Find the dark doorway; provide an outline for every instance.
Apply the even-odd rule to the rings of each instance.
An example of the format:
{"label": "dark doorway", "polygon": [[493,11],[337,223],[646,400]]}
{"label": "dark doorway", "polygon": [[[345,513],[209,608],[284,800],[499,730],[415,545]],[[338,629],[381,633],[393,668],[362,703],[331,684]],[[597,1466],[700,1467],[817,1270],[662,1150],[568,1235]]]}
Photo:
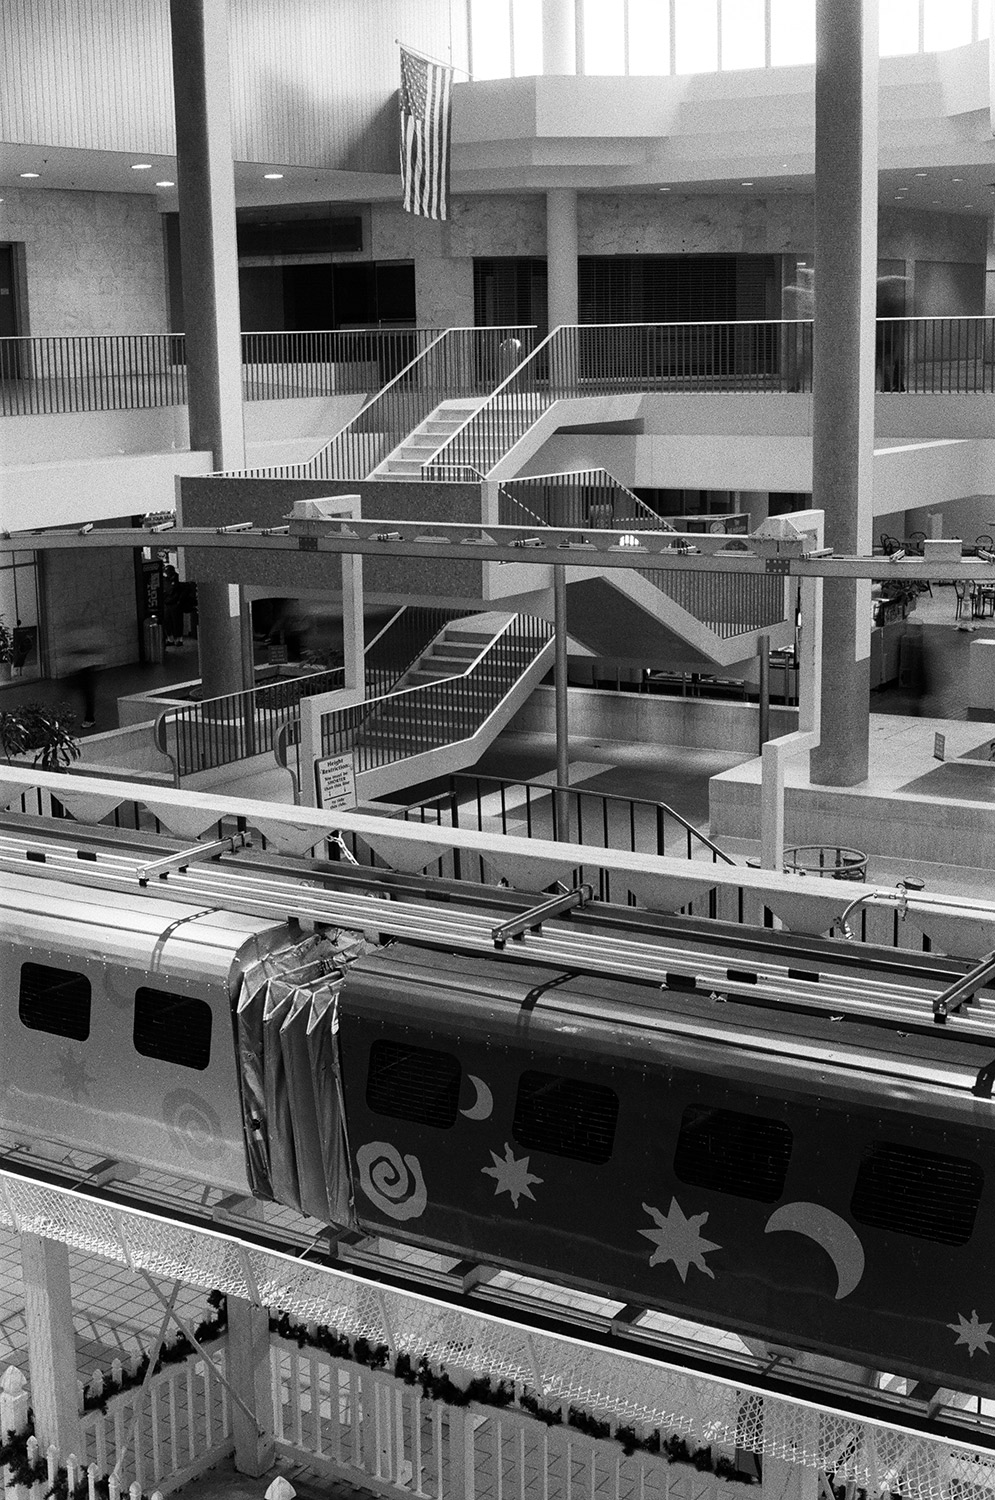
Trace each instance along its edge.
{"label": "dark doorway", "polygon": [[[20,328],[14,247],[10,244],[0,244],[0,339],[14,339],[20,334]],[[21,371],[20,347],[15,344],[2,344],[0,348],[0,379],[17,379]]]}

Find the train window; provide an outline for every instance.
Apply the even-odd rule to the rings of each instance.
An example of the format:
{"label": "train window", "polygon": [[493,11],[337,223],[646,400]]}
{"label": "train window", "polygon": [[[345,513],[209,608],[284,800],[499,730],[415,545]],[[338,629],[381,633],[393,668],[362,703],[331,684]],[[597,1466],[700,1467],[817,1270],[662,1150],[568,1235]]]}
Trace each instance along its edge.
{"label": "train window", "polygon": [[861,1162],[851,1203],[852,1217],[861,1224],[951,1245],[963,1245],[970,1239],[983,1187],[983,1169],[971,1160],[908,1146],[878,1141],[869,1146]]}
{"label": "train window", "polygon": [[618,1096],[609,1087],[576,1078],[528,1070],[520,1078],[512,1130],[515,1141],[520,1146],[595,1164],[606,1163],[611,1156],[618,1112]]}
{"label": "train window", "polygon": [[136,989],[134,1019],[134,1046],[141,1055],[198,1070],[206,1069],[210,1059],[212,1016],[210,1004],[200,999],[147,987]]}
{"label": "train window", "polygon": [[736,1196],[763,1202],[772,1202],[781,1196],[792,1147],[792,1132],[785,1122],[731,1110],[694,1105],[685,1109],[674,1157],[674,1171],[680,1181]]}
{"label": "train window", "polygon": [[81,1041],[88,1039],[90,1028],[91,985],[88,978],[80,973],[26,961],[21,965],[19,995],[19,1018],[26,1027]]}
{"label": "train window", "polygon": [[461,1081],[461,1068],[457,1058],[446,1052],[389,1041],[377,1041],[371,1046],[366,1094],[367,1105],[375,1113],[441,1128],[451,1128],[456,1121]]}

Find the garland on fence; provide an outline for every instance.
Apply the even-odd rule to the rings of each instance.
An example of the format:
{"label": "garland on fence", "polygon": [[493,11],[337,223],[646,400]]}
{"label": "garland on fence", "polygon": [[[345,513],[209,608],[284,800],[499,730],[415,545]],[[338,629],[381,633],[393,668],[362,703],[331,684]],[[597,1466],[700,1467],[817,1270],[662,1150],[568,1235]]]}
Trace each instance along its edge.
{"label": "garland on fence", "polygon": [[[47,1458],[41,1453],[33,1462],[29,1455],[29,1441],[35,1434],[33,1412],[29,1408],[25,1430],[21,1433],[8,1432],[0,1437],[0,1470],[7,1466],[11,1485],[28,1487],[48,1480]],[[119,1377],[112,1377],[103,1384],[100,1394],[87,1390],[84,1394],[83,1412],[95,1410],[105,1411],[109,1398],[142,1384],[148,1371],[149,1357],[146,1352],[131,1369],[122,1369]],[[222,1291],[212,1290],[207,1299],[212,1312],[195,1327],[194,1336],[201,1345],[221,1337],[227,1326],[227,1299]],[[89,1481],[85,1469],[80,1469],[71,1495],[66,1465],[60,1464],[53,1480],[44,1491],[44,1500],[87,1500],[89,1492]],[[194,1345],[182,1330],[176,1338],[163,1344],[152,1374],[167,1365],[184,1362],[194,1351]],[[95,1493],[102,1500],[110,1500],[109,1476],[98,1476],[95,1481]]]}
{"label": "garland on fence", "polygon": [[[530,1416],[550,1427],[564,1422],[589,1437],[617,1440],[627,1456],[637,1450],[659,1455],[672,1464],[686,1464],[701,1472],[708,1472],[730,1481],[752,1485],[755,1477],[744,1473],[725,1455],[714,1456],[709,1446],[692,1448],[684,1438],[674,1433],[664,1439],[657,1430],[644,1437],[631,1426],[614,1426],[571,1404],[564,1419],[562,1406],[546,1406],[535,1396],[523,1391],[517,1403]],[[515,1403],[514,1384],[502,1379],[495,1381],[485,1375],[472,1378],[464,1386],[454,1382],[443,1365],[436,1371],[424,1355],[416,1363],[404,1352],[395,1357],[393,1375],[408,1385],[419,1385],[426,1397],[460,1408],[475,1403],[505,1408]],[[387,1343],[374,1345],[362,1337],[353,1340],[321,1324],[311,1331],[307,1325],[292,1321],[288,1313],[270,1317],[270,1331],[302,1348],[311,1346],[335,1358],[350,1360],[374,1370],[389,1369],[390,1352]]]}
{"label": "garland on fence", "polygon": [[[84,1412],[95,1410],[105,1411],[109,1398],[142,1384],[148,1372],[149,1356],[145,1352],[131,1369],[122,1369],[120,1376],[105,1380],[99,1394],[85,1390],[83,1406]],[[228,1319],[227,1299],[224,1293],[213,1289],[206,1300],[213,1311],[195,1327],[194,1336],[200,1345],[217,1339],[226,1331]],[[182,1363],[195,1352],[195,1347],[182,1329],[174,1338],[163,1343],[152,1374],[171,1364]]]}

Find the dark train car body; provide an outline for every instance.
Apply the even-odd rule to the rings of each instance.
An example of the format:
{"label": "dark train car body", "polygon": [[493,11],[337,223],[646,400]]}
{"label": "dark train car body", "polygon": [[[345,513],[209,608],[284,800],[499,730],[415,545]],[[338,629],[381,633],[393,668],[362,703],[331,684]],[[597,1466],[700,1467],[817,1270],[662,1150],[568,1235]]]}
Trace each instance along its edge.
{"label": "dark train car body", "polygon": [[902,1035],[794,1016],[772,1028],[770,1015],[702,996],[669,994],[613,980],[577,979],[548,988],[549,973],[396,947],[353,968],[342,995],[340,1046],[358,1220],[363,1227],[607,1294],[615,1299],[963,1389],[995,1390],[988,1322],[995,1323],[995,1194],[986,1185],[993,1138],[992,1100],[970,1093],[979,1050],[932,1040],[928,1054]]}

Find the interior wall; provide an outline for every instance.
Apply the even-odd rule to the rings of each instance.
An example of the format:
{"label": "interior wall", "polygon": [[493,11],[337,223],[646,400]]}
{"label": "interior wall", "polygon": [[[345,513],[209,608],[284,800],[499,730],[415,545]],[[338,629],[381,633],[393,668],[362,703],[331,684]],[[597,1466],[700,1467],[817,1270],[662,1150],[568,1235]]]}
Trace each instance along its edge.
{"label": "interior wall", "polygon": [[77,632],[93,630],[103,642],[99,665],[107,667],[131,663],[139,659],[134,554],[128,549],[110,548],[88,551],[83,569],[71,550],[54,550],[42,554],[41,585],[42,613],[49,650],[49,673],[55,677],[66,676],[76,667],[70,651]]}
{"label": "interior wall", "polygon": [[3,208],[3,237],[25,245],[28,330],[32,335],[109,334],[163,332],[168,330],[163,242],[160,217],[155,199],[150,195],[5,188]]}
{"label": "interior wall", "polygon": [[976,263],[947,262],[918,259],[915,263],[914,284],[914,312],[916,316],[947,317],[985,314],[985,265]]}

